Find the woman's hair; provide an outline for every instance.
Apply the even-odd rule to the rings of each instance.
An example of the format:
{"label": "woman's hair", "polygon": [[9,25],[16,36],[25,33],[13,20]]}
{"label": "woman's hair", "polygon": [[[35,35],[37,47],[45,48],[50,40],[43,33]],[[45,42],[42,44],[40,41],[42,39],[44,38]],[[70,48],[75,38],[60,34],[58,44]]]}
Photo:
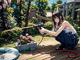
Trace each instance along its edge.
{"label": "woman's hair", "polygon": [[62,23],[64,19],[63,18],[62,14],[61,13],[57,13],[52,15],[52,20],[54,24],[54,28],[56,28],[56,25],[55,18],[59,18],[59,22],[58,25],[59,27]]}

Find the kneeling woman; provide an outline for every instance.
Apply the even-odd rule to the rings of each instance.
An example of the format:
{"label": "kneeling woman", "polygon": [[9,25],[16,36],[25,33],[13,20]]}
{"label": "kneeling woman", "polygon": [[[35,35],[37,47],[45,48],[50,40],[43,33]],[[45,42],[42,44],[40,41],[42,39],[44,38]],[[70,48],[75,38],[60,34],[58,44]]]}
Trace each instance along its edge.
{"label": "kneeling woman", "polygon": [[70,50],[75,48],[78,43],[78,39],[76,30],[74,28],[69,22],[64,20],[62,15],[59,13],[55,13],[57,14],[53,14],[52,19],[53,17],[54,30],[55,31],[51,31],[43,28],[38,30],[42,33],[46,33],[55,37],[57,41],[59,41],[61,44],[58,49],[59,50],[63,49],[63,48],[67,49],[71,49]]}

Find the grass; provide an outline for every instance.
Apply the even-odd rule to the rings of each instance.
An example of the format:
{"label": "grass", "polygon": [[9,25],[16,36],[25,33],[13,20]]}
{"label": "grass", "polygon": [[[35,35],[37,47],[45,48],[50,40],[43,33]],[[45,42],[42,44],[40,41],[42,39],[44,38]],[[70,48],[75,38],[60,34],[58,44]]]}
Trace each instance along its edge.
{"label": "grass", "polygon": [[[1,44],[0,47],[16,47],[16,42],[9,42],[11,43]],[[42,41],[42,36],[40,35],[35,35],[37,36],[33,36],[33,40],[36,42],[38,43],[36,44],[40,43],[41,39]],[[46,41],[51,39],[53,37],[45,36],[43,39],[43,41]],[[80,40],[79,43],[80,45]]]}
{"label": "grass", "polygon": [[[0,47],[16,47],[16,42],[9,42],[11,43],[1,44]],[[33,40],[38,43],[41,41],[42,37],[41,35],[35,35],[37,36],[33,36]],[[46,36],[45,36],[43,40],[44,41],[45,39],[45,41],[50,39],[52,37]]]}
{"label": "grass", "polygon": [[16,46],[15,43],[17,42],[11,42],[9,43],[1,44],[0,47],[15,47]]}
{"label": "grass", "polygon": [[33,38],[38,44],[42,39],[43,38],[43,41],[46,41],[50,39],[52,37],[46,36],[44,36],[44,39],[43,36],[39,35],[35,36]]}

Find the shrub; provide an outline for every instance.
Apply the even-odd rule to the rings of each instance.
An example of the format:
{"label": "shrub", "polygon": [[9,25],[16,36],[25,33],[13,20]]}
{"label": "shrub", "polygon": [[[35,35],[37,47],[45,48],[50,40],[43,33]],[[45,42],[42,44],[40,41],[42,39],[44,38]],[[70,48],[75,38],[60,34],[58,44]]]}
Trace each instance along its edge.
{"label": "shrub", "polygon": [[[23,30],[23,28],[15,27],[15,28],[7,30],[4,31],[0,33],[0,43],[3,43],[6,42],[4,43],[14,41],[15,42],[17,38],[18,37],[22,34]],[[31,34],[29,35],[34,35],[38,34],[38,30],[37,30],[34,28],[29,28],[28,30],[27,28],[27,33]]]}
{"label": "shrub", "polygon": [[[21,35],[24,30],[23,28],[25,27],[22,28],[16,27],[15,28],[7,30],[4,31],[0,33],[0,43],[2,43],[13,42],[11,41],[15,42],[18,36],[19,38],[20,35],[20,33]],[[36,28],[30,27],[32,28],[28,28],[26,33],[29,33],[31,35],[35,35],[39,34],[39,32]],[[52,27],[52,23],[50,22],[48,22],[44,24],[44,27],[48,29],[51,29]]]}
{"label": "shrub", "polygon": [[16,37],[17,37],[22,33],[22,29],[18,27],[15,27],[15,28],[8,30],[3,31],[0,35],[1,39],[4,39],[2,40],[0,41],[2,42],[7,42],[16,41]]}
{"label": "shrub", "polygon": [[50,30],[52,29],[53,25],[50,21],[44,24],[45,29],[46,28]]}

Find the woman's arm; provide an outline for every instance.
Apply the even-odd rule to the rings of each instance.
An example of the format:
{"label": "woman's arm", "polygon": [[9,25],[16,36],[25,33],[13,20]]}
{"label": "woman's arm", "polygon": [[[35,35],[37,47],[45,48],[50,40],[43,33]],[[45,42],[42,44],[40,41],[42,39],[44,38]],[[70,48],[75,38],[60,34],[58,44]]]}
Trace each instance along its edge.
{"label": "woman's arm", "polygon": [[62,31],[65,27],[67,23],[65,20],[62,24],[62,25],[56,32],[45,29],[41,29],[43,30],[40,32],[47,33],[49,35],[54,36],[58,36]]}
{"label": "woman's arm", "polygon": [[47,30],[47,34],[53,36],[57,36],[61,33],[64,28],[64,26],[61,26],[56,32]]}

